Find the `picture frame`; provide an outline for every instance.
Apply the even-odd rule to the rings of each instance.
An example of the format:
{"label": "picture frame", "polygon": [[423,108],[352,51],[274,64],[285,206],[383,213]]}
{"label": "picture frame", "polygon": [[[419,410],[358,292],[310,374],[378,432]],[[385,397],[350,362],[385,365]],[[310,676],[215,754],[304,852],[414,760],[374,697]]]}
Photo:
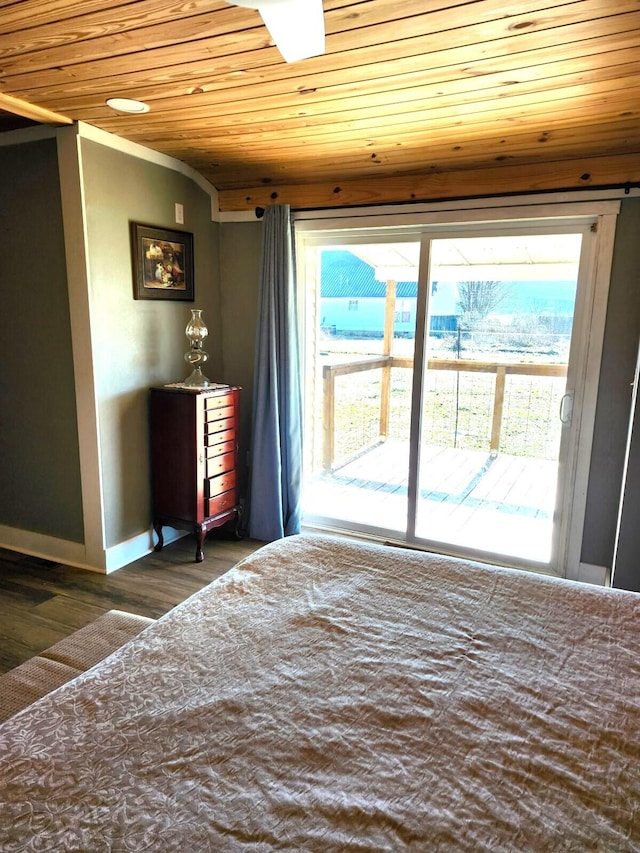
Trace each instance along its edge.
{"label": "picture frame", "polygon": [[137,223],[131,223],[131,233],[134,295],[134,299],[146,299],[194,301],[194,284],[193,233],[180,231]]}

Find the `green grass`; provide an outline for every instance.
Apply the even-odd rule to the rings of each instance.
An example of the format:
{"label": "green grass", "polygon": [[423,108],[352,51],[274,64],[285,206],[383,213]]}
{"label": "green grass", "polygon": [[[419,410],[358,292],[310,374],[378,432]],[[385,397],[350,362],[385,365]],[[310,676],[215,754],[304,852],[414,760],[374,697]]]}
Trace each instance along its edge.
{"label": "green grass", "polygon": [[[494,398],[495,377],[490,374],[433,371],[426,376],[422,425],[422,442],[431,445],[489,452]],[[506,454],[547,460],[557,458],[560,434],[559,407],[565,383],[563,378],[507,376],[506,382],[500,451]],[[336,459],[344,459],[376,440],[379,435],[381,369],[339,377],[336,381]],[[409,439],[412,377],[409,369],[394,368],[392,372],[389,431],[389,437],[402,440]]]}

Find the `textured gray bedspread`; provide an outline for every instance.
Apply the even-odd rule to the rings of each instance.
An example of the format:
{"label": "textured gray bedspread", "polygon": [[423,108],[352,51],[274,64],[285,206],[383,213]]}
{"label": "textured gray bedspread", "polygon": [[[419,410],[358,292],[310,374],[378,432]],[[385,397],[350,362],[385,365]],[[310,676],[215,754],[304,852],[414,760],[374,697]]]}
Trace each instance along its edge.
{"label": "textured gray bedspread", "polygon": [[269,545],[167,615],[102,663],[0,726],[0,851],[15,851],[292,851],[626,851],[640,848],[640,596],[397,549],[356,544],[318,536],[300,536]]}

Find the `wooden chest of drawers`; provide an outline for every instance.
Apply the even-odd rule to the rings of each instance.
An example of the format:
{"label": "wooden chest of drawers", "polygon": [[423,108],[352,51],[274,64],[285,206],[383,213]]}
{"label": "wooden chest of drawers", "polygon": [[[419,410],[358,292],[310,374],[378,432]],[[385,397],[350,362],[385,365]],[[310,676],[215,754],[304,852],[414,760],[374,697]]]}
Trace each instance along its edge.
{"label": "wooden chest of drawers", "polygon": [[151,389],[150,407],[153,525],[158,537],[156,552],[163,548],[162,526],[167,525],[180,529],[192,529],[196,537],[196,562],[202,561],[204,540],[208,531],[235,520],[237,529],[239,514],[237,483],[239,409],[240,389],[235,386],[195,391],[182,388],[165,387]]}

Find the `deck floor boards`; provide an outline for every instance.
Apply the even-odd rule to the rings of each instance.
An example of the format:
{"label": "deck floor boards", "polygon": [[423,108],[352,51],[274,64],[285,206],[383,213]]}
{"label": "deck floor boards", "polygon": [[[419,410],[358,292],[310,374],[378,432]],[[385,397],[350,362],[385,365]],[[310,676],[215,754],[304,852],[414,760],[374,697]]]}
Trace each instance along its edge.
{"label": "deck floor boards", "polygon": [[[426,446],[421,449],[421,466],[416,534],[422,540],[545,563],[549,561],[556,488],[557,466],[553,462],[501,454],[493,457],[484,452]],[[389,441],[377,446],[332,472],[323,472],[309,479],[304,486],[304,518],[311,523],[316,519],[334,520],[355,526],[402,532],[406,529],[408,501],[408,444],[403,442]]]}

